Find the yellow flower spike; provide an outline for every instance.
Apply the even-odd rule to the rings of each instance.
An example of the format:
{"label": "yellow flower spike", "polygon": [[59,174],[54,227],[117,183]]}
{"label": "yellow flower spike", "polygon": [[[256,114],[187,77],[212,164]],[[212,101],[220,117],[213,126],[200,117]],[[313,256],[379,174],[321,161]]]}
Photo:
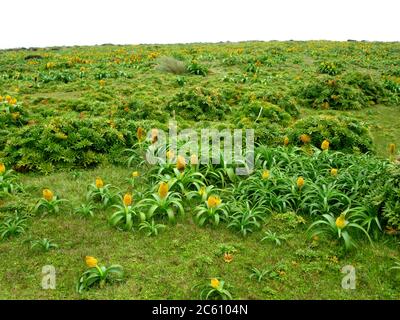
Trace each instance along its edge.
{"label": "yellow flower spike", "polygon": [[166,156],[168,160],[169,160],[173,159],[175,155],[173,151],[169,150],[166,152]]}
{"label": "yellow flower spike", "polygon": [[212,288],[217,289],[219,287],[220,283],[220,282],[217,278],[213,278],[212,280],[211,278],[210,284]]}
{"label": "yellow flower spike", "polygon": [[104,183],[102,179],[98,177],[99,178],[96,178],[95,182],[96,188],[100,189],[101,188],[104,186]]}
{"label": "yellow flower spike", "polygon": [[11,105],[15,105],[17,103],[17,99],[16,98],[12,98],[14,99],[11,99],[10,103]]}
{"label": "yellow flower spike", "polygon": [[167,183],[165,182],[161,182],[158,190],[158,193],[161,198],[166,198],[166,197],[168,193],[169,188]]}
{"label": "yellow flower spike", "polygon": [[137,129],[137,138],[140,143],[143,139],[144,133],[144,132],[143,128],[139,127]]}
{"label": "yellow flower spike", "polygon": [[132,177],[134,178],[139,176],[139,172],[138,171],[134,171],[133,173],[132,171]]}
{"label": "yellow flower spike", "polygon": [[154,144],[158,141],[158,129],[152,129],[151,132],[151,143]]}
{"label": "yellow flower spike", "polygon": [[4,163],[0,163],[0,174],[2,174],[6,171],[6,167],[5,167]]}
{"label": "yellow flower spike", "polygon": [[264,180],[269,178],[270,174],[269,170],[264,170],[262,173],[262,179],[264,179]]}
{"label": "yellow flower spike", "polygon": [[205,186],[203,186],[198,190],[200,191],[198,191],[200,196],[203,196],[205,194],[206,190]]}
{"label": "yellow flower spike", "polygon": [[328,140],[324,140],[321,145],[321,149],[324,150],[324,151],[329,149],[329,146],[330,144]]}
{"label": "yellow flower spike", "polygon": [[233,261],[233,255],[229,253],[224,253],[224,261],[227,263],[229,263]]}
{"label": "yellow flower spike", "polygon": [[303,187],[305,183],[305,182],[304,178],[300,176],[300,178],[299,176],[297,180],[296,184],[297,182],[297,187],[301,190]]}
{"label": "yellow flower spike", "polygon": [[305,144],[310,143],[311,141],[311,137],[307,134],[303,134],[300,136],[300,140]]}
{"label": "yellow flower spike", "polygon": [[95,258],[91,256],[86,256],[85,258],[85,262],[87,266],[87,267],[91,268],[95,268],[98,264],[98,260]]}
{"label": "yellow flower spike", "polygon": [[181,171],[185,169],[186,165],[186,161],[184,157],[180,155],[178,155],[177,159],[176,168]]}
{"label": "yellow flower spike", "polygon": [[207,200],[207,204],[208,208],[214,208],[220,205],[222,201],[221,200],[218,196],[209,196]]}
{"label": "yellow flower spike", "polygon": [[338,218],[337,218],[335,223],[337,228],[342,229],[346,226],[347,222],[345,219],[345,214],[343,213],[342,212]]}
{"label": "yellow flower spike", "polygon": [[396,147],[394,143],[390,143],[392,144],[389,144],[389,151],[390,155],[394,155],[395,153]]}
{"label": "yellow flower spike", "polygon": [[338,169],[334,168],[332,168],[330,172],[331,176],[337,176],[338,172]]}
{"label": "yellow flower spike", "polygon": [[283,142],[285,147],[286,146],[289,144],[289,138],[287,137],[285,137]]}
{"label": "yellow flower spike", "polygon": [[198,165],[198,158],[196,154],[192,154],[190,158],[190,161],[191,165]]}
{"label": "yellow flower spike", "polygon": [[130,206],[132,203],[132,195],[130,193],[126,193],[123,198],[123,202],[125,206]]}
{"label": "yellow flower spike", "polygon": [[54,196],[53,193],[50,189],[43,189],[42,194],[44,199],[48,201],[54,200],[53,199]]}
{"label": "yellow flower spike", "polygon": [[6,98],[6,101],[10,103],[10,102],[12,99],[13,98],[9,95],[6,95],[5,100]]}

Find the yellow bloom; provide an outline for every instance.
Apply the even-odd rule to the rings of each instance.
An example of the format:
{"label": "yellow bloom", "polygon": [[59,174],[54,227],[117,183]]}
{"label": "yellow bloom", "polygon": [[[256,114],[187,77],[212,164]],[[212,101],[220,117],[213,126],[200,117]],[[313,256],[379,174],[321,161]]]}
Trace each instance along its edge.
{"label": "yellow bloom", "polygon": [[53,194],[51,190],[49,189],[43,189],[42,194],[43,194],[43,198],[47,200],[48,201],[49,201],[53,200]]}
{"label": "yellow bloom", "polygon": [[167,196],[169,188],[167,183],[165,182],[161,182],[159,188],[158,193],[161,198],[165,198]]}
{"label": "yellow bloom", "polygon": [[392,156],[393,154],[394,156],[395,152],[396,147],[394,143],[390,143],[392,144],[389,144],[389,151]]}
{"label": "yellow bloom", "polygon": [[106,81],[102,79],[103,80],[99,80],[100,87],[101,86],[105,86],[106,82]]}
{"label": "yellow bloom", "polygon": [[297,186],[299,189],[303,189],[301,188],[303,187],[305,182],[304,178],[300,176],[301,177],[298,177],[297,182]]}
{"label": "yellow bloom", "polygon": [[264,170],[262,173],[262,179],[268,179],[270,175],[270,174],[269,170]]}
{"label": "yellow bloom", "polygon": [[144,133],[144,132],[143,128],[139,127],[137,129],[137,138],[139,142],[142,141]]}
{"label": "yellow bloom", "polygon": [[283,143],[284,141],[284,146],[287,146],[289,143],[289,138],[287,137],[285,137]]}
{"label": "yellow bloom", "polygon": [[9,104],[12,99],[12,97],[8,95],[6,95],[5,99],[6,99]]}
{"label": "yellow bloom", "polygon": [[329,149],[329,144],[330,144],[328,140],[324,140],[321,145],[321,149],[324,150],[324,151]]}
{"label": "yellow bloom", "polygon": [[309,143],[311,142],[311,138],[310,136],[306,134],[302,134],[300,137],[300,139],[304,144]]}
{"label": "yellow bloom", "polygon": [[14,99],[11,99],[10,104],[15,105],[17,103],[17,99],[16,98],[12,98]]}
{"label": "yellow bloom", "polygon": [[224,261],[227,263],[229,263],[233,261],[233,255],[228,253],[224,253]]}
{"label": "yellow bloom", "polygon": [[218,279],[214,278],[212,279],[211,280],[210,284],[212,288],[217,289],[219,287],[220,283],[220,281]]}
{"label": "yellow bloom", "polygon": [[92,268],[96,267],[98,263],[98,260],[95,258],[91,256],[86,256],[85,258],[85,262],[87,266],[87,267]]}
{"label": "yellow bloom", "polygon": [[335,223],[337,228],[342,229],[346,226],[347,222],[345,219],[345,214],[341,213],[339,217],[337,218]]}
{"label": "yellow bloom", "polygon": [[102,179],[100,178],[96,178],[95,182],[96,188],[102,188],[104,185],[104,183]]}
{"label": "yellow bloom", "polygon": [[158,140],[158,129],[152,129],[151,132],[151,143],[153,144],[157,142]]}
{"label": "yellow bloom", "polygon": [[166,152],[166,156],[168,160],[169,160],[173,159],[175,155],[173,151],[169,150]]}
{"label": "yellow bloom", "polygon": [[207,200],[207,204],[208,208],[214,208],[220,205],[222,201],[221,200],[218,196],[209,196]]}
{"label": "yellow bloom", "polygon": [[333,168],[332,168],[330,172],[331,175],[333,176],[337,176],[338,170],[339,169]]}
{"label": "yellow bloom", "polygon": [[177,161],[176,165],[177,169],[181,171],[185,169],[186,165],[186,161],[184,157],[180,155],[178,155],[177,160]]}
{"label": "yellow bloom", "polygon": [[202,196],[203,196],[206,191],[206,189],[203,185],[199,190],[199,195]]}
{"label": "yellow bloom", "polygon": [[134,178],[139,176],[139,172],[138,171],[134,171],[133,173],[132,171],[132,177]]}
{"label": "yellow bloom", "polygon": [[125,206],[130,206],[132,203],[132,195],[130,193],[126,193],[123,198],[123,202]]}
{"label": "yellow bloom", "polygon": [[198,165],[198,159],[197,155],[193,154],[192,154],[190,158],[190,161],[191,165]]}
{"label": "yellow bloom", "polygon": [[3,174],[4,173],[6,169],[4,163],[0,163],[0,174]]}

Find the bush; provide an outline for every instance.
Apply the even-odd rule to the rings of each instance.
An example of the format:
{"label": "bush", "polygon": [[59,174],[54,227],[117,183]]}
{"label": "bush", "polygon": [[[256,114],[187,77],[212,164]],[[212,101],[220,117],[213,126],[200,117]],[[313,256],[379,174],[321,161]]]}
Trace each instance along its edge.
{"label": "bush", "polygon": [[371,104],[386,102],[390,101],[392,94],[384,85],[381,81],[373,78],[370,75],[357,72],[353,73],[347,74],[342,78],[324,77],[317,79],[313,82],[304,86],[296,93],[306,106],[318,109],[356,110],[364,108]]}
{"label": "bush", "polygon": [[170,73],[177,74],[183,74],[187,71],[186,68],[185,63],[172,57],[163,56],[158,59],[158,64],[156,67],[158,70]]}
{"label": "bush", "polygon": [[90,119],[78,119],[61,117],[56,117],[48,122],[23,127],[16,130],[8,136],[1,154],[4,159],[7,159],[7,163],[14,165],[15,169],[20,171],[37,170],[46,173],[53,171],[55,167],[91,167],[100,163],[109,155],[109,159],[115,163],[122,162],[121,153],[123,149],[133,144],[134,137],[136,130],[134,123],[121,120],[114,122],[104,118]]}
{"label": "bush", "polygon": [[222,119],[228,109],[224,99],[219,92],[197,87],[196,89],[192,89],[186,92],[182,91],[174,96],[167,106],[167,110],[176,112],[176,114],[181,116],[186,119],[205,120],[213,120]]}
{"label": "bush", "polygon": [[311,116],[300,120],[287,130],[287,136],[289,137],[289,141],[299,146],[303,145],[303,143],[300,139],[301,134],[308,134],[311,138],[311,144],[319,148],[324,139],[330,141],[330,148],[333,150],[339,150],[349,152],[358,151],[364,153],[372,151],[372,139],[367,128],[364,123],[352,118],[343,116],[337,116],[319,115],[317,116]]}

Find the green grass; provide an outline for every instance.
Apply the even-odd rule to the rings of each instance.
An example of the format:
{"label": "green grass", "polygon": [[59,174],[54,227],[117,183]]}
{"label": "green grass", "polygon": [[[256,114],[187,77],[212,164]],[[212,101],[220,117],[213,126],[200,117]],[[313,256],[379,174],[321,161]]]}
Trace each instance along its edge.
{"label": "green grass", "polygon": [[[38,172],[18,172],[18,179],[26,192],[0,196],[0,221],[17,207],[25,213],[42,197],[42,188],[50,188],[59,197],[68,200],[57,215],[36,215],[30,219],[25,234],[0,242],[0,299],[198,299],[200,291],[191,288],[214,277],[222,278],[235,299],[399,299],[400,272],[390,269],[399,255],[399,238],[382,233],[374,243],[361,242],[356,250],[345,253],[337,243],[324,238],[313,242],[305,233],[314,218],[305,216],[306,223],[293,228],[288,220],[279,219],[277,215],[269,215],[261,230],[243,237],[223,225],[202,228],[195,225],[192,218],[194,206],[186,205],[186,216],[164,230],[156,237],[148,237],[142,232],[123,232],[111,227],[107,221],[114,209],[96,209],[94,218],[84,218],[72,212],[85,201],[87,187],[98,177],[125,192],[129,189],[126,180],[136,168],[127,168],[123,158],[113,156],[96,168],[69,169],[70,164],[50,167],[48,176]],[[322,61],[343,63],[343,73],[358,71],[373,75],[376,84],[381,84],[388,75],[400,80],[396,65],[400,50],[399,43],[310,42],[250,42],[219,44],[112,46],[65,48],[54,50],[46,48],[35,51],[44,58],[32,64],[24,58],[32,52],[26,50],[0,51],[0,95],[16,96],[31,123],[25,125],[48,124],[56,118],[71,119],[128,120],[141,127],[147,121],[165,127],[172,114],[166,108],[176,94],[205,88],[225,101],[228,110],[219,120],[213,113],[204,113],[205,120],[196,121],[189,115],[177,116],[179,128],[237,128],[246,115],[242,110],[253,101],[276,105],[283,98],[298,98],[296,90],[322,76],[317,70]],[[299,98],[300,118],[321,114],[345,114],[366,122],[373,138],[374,148],[379,157],[388,159],[388,144],[400,145],[400,107],[397,92],[387,104],[363,105],[363,109],[347,111],[310,109]],[[84,256],[95,256],[101,265],[121,264],[126,272],[124,282],[90,290],[81,294],[75,293],[75,283],[85,269]],[[153,53],[162,56],[175,56],[187,63],[194,58],[210,70],[206,77],[184,74],[185,85],[179,86],[176,75],[157,71],[155,67],[156,61],[149,57]],[[0,162],[5,162],[9,168],[16,165],[5,156],[4,148],[25,126],[0,123]],[[46,265],[53,265],[57,271],[56,290],[42,290],[42,267]],[[341,286],[343,275],[340,268],[349,264],[356,268],[356,290],[344,290]],[[29,240],[51,239],[59,247],[46,252],[31,249]],[[43,82],[44,76],[61,72],[71,73],[76,77],[69,84],[58,81]],[[280,247],[269,241],[260,242],[266,229],[288,238]],[[260,282],[249,278],[254,267],[260,270],[268,269],[276,273],[276,277],[266,277]],[[226,263],[220,251],[220,245],[234,245],[237,249],[232,263]],[[101,72],[123,71],[127,74],[105,79],[105,87],[101,86],[96,76]],[[246,70],[249,64],[262,61],[255,76]],[[139,186],[144,190],[151,189],[145,178],[139,177]],[[287,124],[278,123],[278,138],[283,137]],[[250,125],[262,130],[268,122],[256,123],[250,119]],[[29,155],[37,149],[17,149],[13,152]],[[76,58],[89,59],[89,63],[71,62]],[[55,67],[50,70],[45,69],[48,62],[55,62]],[[83,79],[78,76],[82,67],[85,73]],[[129,112],[120,111],[131,104]],[[293,116],[289,125],[299,120]],[[53,133],[49,133],[49,140],[54,141]],[[45,159],[45,165],[55,159]],[[49,147],[57,148],[57,141]],[[74,178],[76,171],[82,174]]]}
{"label": "green grass", "polygon": [[[393,257],[398,256],[397,245],[393,237],[383,236],[381,240],[371,245],[363,242],[355,252],[344,255],[337,244],[321,239],[316,243],[306,237],[305,232],[309,223],[292,228],[289,222],[272,216],[267,221],[263,229],[271,230],[280,235],[291,235],[280,247],[266,241],[260,242],[264,234],[260,231],[244,238],[222,226],[215,228],[201,228],[195,225],[189,215],[175,225],[170,225],[156,237],[147,237],[141,232],[130,233],[117,230],[108,225],[107,218],[113,210],[97,211],[94,218],[84,218],[74,215],[68,207],[77,206],[84,198],[86,186],[97,176],[102,176],[105,180],[123,188],[126,184],[123,179],[130,174],[130,170],[116,167],[105,167],[85,172],[79,180],[73,180],[70,173],[57,173],[50,176],[24,176],[22,182],[29,186],[33,198],[39,198],[42,186],[50,186],[61,197],[69,198],[70,202],[58,216],[36,216],[31,222],[25,235],[0,243],[0,299],[197,299],[199,293],[192,287],[213,277],[220,277],[226,281],[229,289],[236,299],[400,299],[398,288],[400,281],[399,275],[389,269],[393,264]],[[81,272],[85,270],[84,257],[87,255],[98,257],[100,264],[122,264],[127,275],[123,283],[107,286],[102,289],[94,288],[81,295],[75,293],[75,284]],[[43,265],[54,265],[57,273],[57,290],[45,290],[41,289],[42,269]],[[23,241],[30,238],[35,239],[47,238],[59,244],[59,248],[45,253],[34,251]],[[344,290],[341,286],[342,277],[341,268],[346,265],[352,265],[356,268],[357,284],[356,290]],[[249,278],[251,267],[285,272],[275,279],[266,279],[259,282]],[[218,249],[221,244],[234,245],[237,249],[232,263],[225,263]]]}

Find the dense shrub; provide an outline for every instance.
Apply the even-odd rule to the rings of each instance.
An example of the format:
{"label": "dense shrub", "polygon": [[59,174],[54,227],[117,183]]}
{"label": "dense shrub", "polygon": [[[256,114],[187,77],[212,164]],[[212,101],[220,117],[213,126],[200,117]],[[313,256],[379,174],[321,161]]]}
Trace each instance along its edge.
{"label": "dense shrub", "polygon": [[311,144],[320,147],[323,140],[328,140],[330,143],[330,148],[334,150],[338,150],[350,152],[358,151],[364,153],[372,151],[372,140],[368,129],[364,123],[350,117],[340,116],[319,115],[307,117],[298,121],[286,131],[291,143],[300,146],[304,144],[299,137],[303,134],[308,134],[311,138]]}
{"label": "dense shrub", "polygon": [[121,157],[121,153],[124,148],[133,144],[135,133],[135,126],[133,122],[129,123],[125,121],[121,120],[114,122],[105,118],[91,119],[83,119],[63,118],[55,117],[47,123],[33,124],[18,129],[8,136],[1,154],[8,164],[12,164],[18,170],[38,170],[45,173],[51,172],[56,167],[89,167],[97,165],[105,159],[107,155],[112,154],[111,161],[116,162],[122,161]]}
{"label": "dense shrub", "polygon": [[343,77],[324,77],[315,79],[313,82],[305,85],[296,93],[302,101],[305,106],[320,109],[355,110],[363,108],[369,105],[389,101],[392,95],[390,91],[386,89],[381,81],[373,78],[368,74],[356,72],[348,74]]}
{"label": "dense shrub", "polygon": [[218,91],[214,91],[201,88],[197,88],[186,91],[182,91],[174,96],[167,106],[167,110],[171,111],[175,111],[177,115],[187,119],[204,120],[215,120],[222,119],[228,108],[224,99]]}

